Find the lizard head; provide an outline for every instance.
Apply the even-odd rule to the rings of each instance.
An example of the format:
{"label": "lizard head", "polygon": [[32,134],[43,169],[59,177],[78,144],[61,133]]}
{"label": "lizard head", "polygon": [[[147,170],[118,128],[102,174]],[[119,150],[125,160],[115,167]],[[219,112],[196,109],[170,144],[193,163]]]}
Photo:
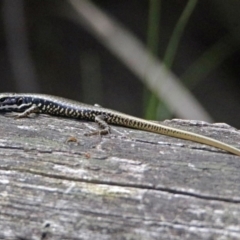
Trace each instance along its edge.
{"label": "lizard head", "polygon": [[13,93],[0,93],[0,112],[6,112],[13,111],[20,112],[24,109],[26,108],[26,104],[23,97],[20,95]]}

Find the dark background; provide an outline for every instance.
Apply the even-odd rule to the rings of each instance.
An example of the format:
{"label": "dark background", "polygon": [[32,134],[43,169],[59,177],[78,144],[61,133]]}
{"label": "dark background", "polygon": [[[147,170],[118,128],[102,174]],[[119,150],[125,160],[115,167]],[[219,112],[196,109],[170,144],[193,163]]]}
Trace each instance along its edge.
{"label": "dark background", "polygon": [[[100,105],[137,116],[143,117],[144,109],[144,87],[137,77],[111,53],[104,47],[83,27],[60,13],[58,9],[64,10],[69,2],[62,0],[6,0],[1,2],[0,43],[0,92],[36,92],[57,95],[89,103],[99,103]],[[225,122],[239,128],[240,124],[240,114],[238,110],[240,103],[240,63],[239,59],[240,55],[239,47],[240,39],[240,1],[232,0],[200,0],[197,5],[184,32],[171,70],[180,78],[216,122]],[[93,2],[101,9],[111,15],[130,31],[141,41],[146,45],[150,0],[98,0]],[[166,0],[161,2],[161,14],[159,23],[160,27],[158,55],[159,59],[163,58],[168,43],[174,28],[187,2],[183,0]],[[198,66],[198,70],[193,71],[188,79],[184,79],[189,70],[193,69],[193,65],[201,56],[205,56]],[[13,56],[17,56],[21,67],[15,65]],[[26,50],[20,46],[22,41],[28,44]],[[29,84],[23,83],[27,78],[33,85],[28,88]],[[217,50],[207,54],[214,46],[218,46]],[[27,52],[28,61],[24,61]],[[173,114],[171,117],[178,117]],[[26,37],[21,38],[21,34]]]}

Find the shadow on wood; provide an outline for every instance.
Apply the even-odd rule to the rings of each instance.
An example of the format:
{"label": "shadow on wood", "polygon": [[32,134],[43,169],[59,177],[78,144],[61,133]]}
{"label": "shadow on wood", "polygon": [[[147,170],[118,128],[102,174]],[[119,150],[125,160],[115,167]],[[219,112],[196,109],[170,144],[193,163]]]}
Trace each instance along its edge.
{"label": "shadow on wood", "polygon": [[[118,127],[112,127],[112,134],[103,137],[97,136],[87,137],[83,134],[97,127],[96,123],[84,122],[61,118],[42,116],[17,120],[0,116],[1,127],[0,152],[0,239],[23,239],[27,240],[44,239],[189,239],[240,239],[240,229],[240,157],[201,144],[146,132]],[[175,120],[165,122],[164,124],[212,137],[240,148],[240,135],[238,131],[224,124],[209,124],[201,122]]]}

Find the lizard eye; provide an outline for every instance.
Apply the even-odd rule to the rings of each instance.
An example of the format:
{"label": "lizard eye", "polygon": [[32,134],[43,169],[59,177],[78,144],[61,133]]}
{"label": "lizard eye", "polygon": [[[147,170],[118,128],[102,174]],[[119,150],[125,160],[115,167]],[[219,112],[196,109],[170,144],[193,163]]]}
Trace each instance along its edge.
{"label": "lizard eye", "polygon": [[17,104],[21,105],[23,102],[23,98],[19,98],[17,101]]}

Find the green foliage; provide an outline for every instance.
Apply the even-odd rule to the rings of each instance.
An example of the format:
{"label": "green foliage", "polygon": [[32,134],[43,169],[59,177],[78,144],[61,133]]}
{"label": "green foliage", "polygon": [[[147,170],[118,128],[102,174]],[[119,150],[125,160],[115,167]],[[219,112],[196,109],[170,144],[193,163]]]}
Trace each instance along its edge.
{"label": "green foliage", "polygon": [[[173,31],[173,33],[169,41],[164,58],[163,57],[163,62],[168,69],[171,69],[177,50],[180,41],[185,28],[193,11],[195,8],[198,0],[189,0],[176,25]],[[156,0],[149,0],[150,4],[149,11],[149,15],[148,38],[148,47],[150,52],[157,55],[157,51],[159,39],[159,31],[160,5],[160,1]],[[170,118],[172,114],[168,109],[166,105],[162,100],[158,99],[154,93],[151,93],[148,97],[148,101],[145,116],[146,119],[159,119],[161,120],[166,118]]]}

